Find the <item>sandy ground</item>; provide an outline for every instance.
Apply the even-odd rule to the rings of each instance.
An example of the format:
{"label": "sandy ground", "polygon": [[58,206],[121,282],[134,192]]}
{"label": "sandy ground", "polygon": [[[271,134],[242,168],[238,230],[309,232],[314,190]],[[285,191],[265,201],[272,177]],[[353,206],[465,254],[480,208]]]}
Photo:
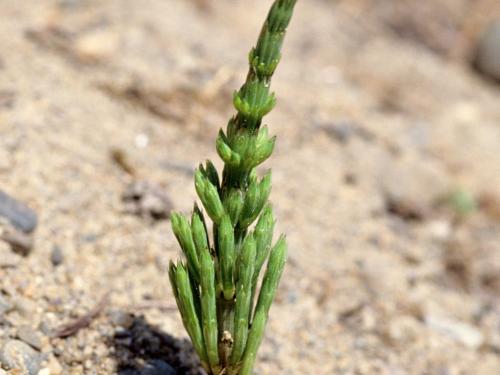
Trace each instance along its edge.
{"label": "sandy ground", "polygon": [[[266,121],[279,140],[275,153],[264,168],[273,168],[273,201],[280,231],[288,235],[291,254],[259,356],[257,374],[381,374],[492,375],[500,373],[500,127],[500,87],[479,77],[467,64],[475,36],[499,7],[495,2],[436,1],[412,10],[412,1],[395,10],[388,1],[299,1],[274,84],[279,104]],[[37,211],[39,220],[31,253],[21,258],[0,240],[0,250],[11,262],[0,267],[0,295],[5,307],[0,313],[0,347],[17,338],[32,345],[42,374],[137,374],[144,365],[166,361],[180,374],[199,374],[173,301],[166,272],[168,261],[180,255],[168,221],[133,215],[122,197],[131,182],[144,179],[168,196],[174,209],[188,213],[195,197],[191,170],[206,157],[219,162],[214,151],[215,134],[231,115],[231,92],[241,84],[247,69],[246,57],[267,10],[270,1],[94,0],[3,1],[0,13],[0,188]],[[109,295],[89,326],[66,338],[54,338],[60,326],[92,312],[105,295]],[[116,163],[117,155],[127,160],[130,174]]]}

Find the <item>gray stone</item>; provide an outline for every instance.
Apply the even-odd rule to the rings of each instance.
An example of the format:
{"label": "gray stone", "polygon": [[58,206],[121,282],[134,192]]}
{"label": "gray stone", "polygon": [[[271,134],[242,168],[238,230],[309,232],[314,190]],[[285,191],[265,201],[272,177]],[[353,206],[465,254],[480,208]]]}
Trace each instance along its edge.
{"label": "gray stone", "polygon": [[18,340],[8,340],[0,350],[0,361],[4,369],[9,370],[19,370],[23,373],[31,375],[37,375],[40,369],[41,355],[31,347],[23,342]]}
{"label": "gray stone", "polygon": [[134,317],[132,314],[118,310],[112,310],[109,314],[110,321],[116,326],[118,326],[122,327],[126,329],[130,328],[134,322]]}
{"label": "gray stone", "polygon": [[350,123],[346,122],[341,122],[337,123],[332,123],[321,125],[321,129],[329,136],[341,143],[347,143],[352,137],[355,133],[354,127]]}
{"label": "gray stone", "polygon": [[23,325],[24,326],[20,326],[17,330],[17,337],[24,342],[28,344],[34,348],[38,350],[40,350],[42,346],[42,339],[40,333],[33,329],[31,326]]}
{"label": "gray stone", "polygon": [[137,215],[146,218],[154,220],[160,220],[168,218],[173,207],[173,205],[166,191],[161,186],[150,183],[147,181],[142,180],[140,181],[135,181],[128,186],[122,197],[122,199],[125,204],[125,212]]}
{"label": "gray stone", "polygon": [[171,366],[166,362],[161,360],[152,360],[144,366],[140,373],[142,375],[176,375],[177,371]]}
{"label": "gray stone", "polygon": [[178,374],[177,370],[173,368],[170,364],[162,360],[155,359],[148,362],[140,369],[133,368],[121,370],[117,375],[176,375]]}
{"label": "gray stone", "polygon": [[479,40],[476,52],[475,60],[476,68],[482,73],[492,78],[500,81],[500,19],[498,19],[488,27]]}
{"label": "gray stone", "polygon": [[30,254],[33,248],[33,239],[31,235],[18,230],[14,228],[9,230],[4,230],[2,234],[1,239],[9,244],[12,250],[21,255],[26,256]]}
{"label": "gray stone", "polygon": [[64,257],[63,253],[61,249],[58,245],[54,245],[51,253],[50,259],[53,266],[57,266],[63,263],[64,259]]}
{"label": "gray stone", "polygon": [[6,313],[7,313],[13,309],[13,305],[8,301],[6,297],[1,294],[0,295],[0,316],[2,316]]}
{"label": "gray stone", "polygon": [[33,231],[36,227],[37,223],[37,215],[34,211],[24,204],[0,190],[0,215],[6,219],[16,228],[24,232],[29,233]]}
{"label": "gray stone", "polygon": [[14,305],[14,309],[20,313],[23,316],[27,317],[32,315],[35,311],[37,306],[35,302],[26,298],[22,297],[17,297],[13,299],[12,300],[12,301]]}

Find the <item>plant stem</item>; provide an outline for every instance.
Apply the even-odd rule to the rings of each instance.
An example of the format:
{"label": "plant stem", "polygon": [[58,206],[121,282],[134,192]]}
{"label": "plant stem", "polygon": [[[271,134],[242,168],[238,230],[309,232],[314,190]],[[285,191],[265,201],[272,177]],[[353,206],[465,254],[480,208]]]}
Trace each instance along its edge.
{"label": "plant stem", "polygon": [[217,308],[218,328],[219,356],[222,369],[225,368],[229,365],[229,358],[233,343],[234,321],[234,316],[235,302],[232,300],[227,300],[223,297],[217,299]]}

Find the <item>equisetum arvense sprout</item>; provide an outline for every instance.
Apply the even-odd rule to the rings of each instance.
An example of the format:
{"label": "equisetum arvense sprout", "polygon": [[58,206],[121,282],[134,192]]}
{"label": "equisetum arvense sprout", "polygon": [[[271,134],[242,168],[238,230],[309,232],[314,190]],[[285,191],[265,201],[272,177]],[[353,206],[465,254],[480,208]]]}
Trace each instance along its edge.
{"label": "equisetum arvense sprout", "polygon": [[[184,324],[204,368],[210,375],[251,375],[256,358],[256,354],[262,340],[268,315],[286,262],[287,247],[284,235],[272,244],[275,221],[269,199],[271,188],[271,175],[270,170],[260,179],[255,168],[269,158],[273,151],[276,138],[268,136],[268,126],[262,126],[262,118],[275,106],[275,96],[270,91],[271,78],[280,60],[282,43],[297,0],[275,0],[270,10],[262,29],[256,45],[249,54],[249,70],[246,81],[240,89],[234,93],[233,103],[237,113],[230,119],[225,132],[221,129],[216,140],[216,151],[224,163],[221,179],[214,165],[209,160],[195,171],[195,188],[204,210],[195,204],[190,220],[181,214],[175,212],[171,216],[172,228],[185,256],[185,260],[170,264],[169,274],[174,296]],[[211,236],[205,215],[212,221]],[[259,276],[267,260],[267,265],[261,282]]]}

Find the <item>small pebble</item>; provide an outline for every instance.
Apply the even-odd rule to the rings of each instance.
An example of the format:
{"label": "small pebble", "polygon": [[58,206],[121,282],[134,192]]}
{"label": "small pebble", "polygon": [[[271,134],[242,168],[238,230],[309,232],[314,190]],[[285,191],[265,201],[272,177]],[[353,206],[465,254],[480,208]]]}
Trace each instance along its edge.
{"label": "small pebble", "polygon": [[5,230],[2,234],[2,240],[8,243],[13,251],[23,256],[26,256],[30,254],[33,248],[33,240],[32,236],[16,229],[12,229],[10,230]]}
{"label": "small pebble", "polygon": [[57,266],[63,263],[64,260],[64,256],[62,250],[58,245],[54,245],[51,253],[50,259],[53,266]]}
{"label": "small pebble", "polygon": [[6,313],[7,313],[13,309],[13,305],[8,301],[6,297],[1,294],[0,295],[0,316],[2,316]]}
{"label": "small pebble", "polygon": [[475,62],[476,68],[485,75],[500,81],[500,19],[499,19],[492,24],[491,24],[483,34],[478,42],[478,46],[476,51]]}
{"label": "small pebble", "polygon": [[452,231],[451,223],[449,221],[442,219],[437,220],[433,220],[428,222],[427,228],[429,233],[434,240],[444,241],[449,239],[451,235]]}
{"label": "small pebble", "polygon": [[59,362],[55,357],[51,357],[48,364],[48,367],[50,371],[50,375],[60,375],[63,373],[63,369],[60,363]]}
{"label": "small pebble", "polygon": [[57,317],[54,313],[47,313],[43,318],[39,326],[40,331],[47,336],[51,336],[58,325],[59,321]]}
{"label": "small pebble", "polygon": [[93,233],[90,233],[82,235],[81,240],[84,242],[89,243],[93,243],[98,239],[98,235]]}
{"label": "small pebble", "polygon": [[18,340],[8,340],[0,350],[0,361],[2,364],[3,368],[7,370],[14,369],[22,371],[21,373],[31,375],[38,375],[40,369],[41,357],[39,353],[31,347],[23,342]]}
{"label": "small pebble", "polygon": [[161,360],[152,360],[151,362],[147,363],[141,371],[140,374],[143,375],[176,375],[177,371],[171,366],[166,362]]}
{"label": "small pebble", "polygon": [[355,134],[355,129],[350,122],[334,122],[322,125],[321,128],[327,135],[341,143],[346,144]]}
{"label": "small pebble", "polygon": [[23,297],[16,297],[16,298],[12,300],[12,301],[14,305],[14,309],[20,313],[22,315],[26,317],[32,316],[35,311],[37,306],[36,303],[31,300],[27,299]]}
{"label": "small pebble", "polygon": [[134,369],[123,369],[125,370],[121,370],[116,374],[119,375],[138,375],[142,374],[138,371]]}
{"label": "small pebble", "polygon": [[0,268],[14,268],[18,266],[21,260],[21,257],[17,254],[12,252],[8,244],[0,240]]}
{"label": "small pebble", "polygon": [[26,233],[30,233],[36,228],[37,224],[37,216],[35,212],[23,203],[12,197],[6,193],[0,190],[0,215],[6,219],[16,228]]}
{"label": "small pebble", "polygon": [[152,184],[147,181],[141,180],[143,181],[135,181],[128,186],[122,197],[122,199],[125,205],[125,212],[137,215],[146,218],[157,220],[167,219],[173,207],[173,205],[166,191],[159,185]]}
{"label": "small pebble", "polygon": [[484,343],[484,335],[475,327],[466,323],[446,318],[443,318],[435,316],[426,316],[425,319],[426,324],[432,329],[461,343],[471,349],[477,349]]}
{"label": "small pebble", "polygon": [[30,326],[26,325],[22,325],[24,326],[20,326],[17,330],[17,337],[24,342],[28,344],[34,348],[38,350],[40,350],[42,346],[42,339],[40,333],[35,330]]}
{"label": "small pebble", "polygon": [[83,35],[76,40],[74,48],[76,56],[83,62],[88,63],[97,63],[106,61],[115,52],[118,47],[118,41],[117,35],[106,30],[97,30]]}
{"label": "small pebble", "polygon": [[389,213],[408,221],[422,220],[427,218],[434,207],[436,199],[446,194],[449,190],[449,181],[444,171],[434,166],[420,162],[415,162],[408,160],[402,161],[402,160],[381,165],[378,177],[382,194],[384,195],[386,202],[386,208]]}
{"label": "small pebble", "polygon": [[132,314],[118,310],[114,310],[109,313],[109,315],[110,321],[116,326],[122,327],[126,329],[130,328],[134,322],[134,317]]}

